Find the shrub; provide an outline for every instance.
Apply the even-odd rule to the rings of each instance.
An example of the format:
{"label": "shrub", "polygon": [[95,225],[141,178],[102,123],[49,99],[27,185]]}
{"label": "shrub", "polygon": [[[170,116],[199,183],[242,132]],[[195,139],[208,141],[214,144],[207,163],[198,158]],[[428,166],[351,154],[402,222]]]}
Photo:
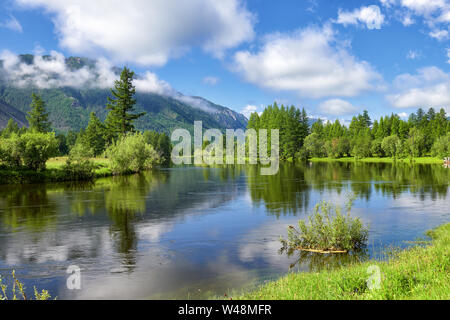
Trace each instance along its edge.
{"label": "shrub", "polygon": [[[12,271],[13,285],[11,291],[11,296],[13,300],[18,300],[19,298],[17,296],[16,292],[21,295],[22,299],[25,300],[29,300],[26,294],[25,293],[25,288],[23,284],[17,279],[15,275],[15,271],[14,270]],[[35,286],[34,288],[34,299],[37,300],[47,300],[51,299],[51,295],[49,294],[48,290],[44,290],[43,289],[41,293],[39,293]],[[0,301],[3,300],[8,300],[7,290],[7,286],[2,284],[2,279],[0,275]]]}
{"label": "shrub", "polygon": [[281,239],[283,245],[283,249],[296,249],[326,251],[356,251],[365,247],[368,236],[368,229],[359,218],[354,218],[350,216],[351,206],[351,201],[347,206],[348,210],[347,214],[342,213],[341,208],[326,202],[322,202],[316,206],[312,215],[308,218],[309,224],[302,220],[298,222],[299,230],[292,226],[288,227],[288,236],[287,240]]}
{"label": "shrub", "polygon": [[93,158],[94,156],[94,149],[90,148],[88,144],[82,142],[82,140],[78,139],[77,141],[70,151],[69,154],[70,157],[79,158]]}
{"label": "shrub", "polygon": [[93,179],[95,175],[94,170],[94,165],[89,159],[85,158],[79,158],[69,157],[63,167],[63,170],[65,178],[71,181],[89,180]]}
{"label": "shrub", "polygon": [[20,148],[19,139],[19,135],[14,133],[8,138],[0,138],[0,160],[6,167],[11,168],[16,168],[22,165]]}
{"label": "shrub", "polygon": [[57,155],[59,145],[54,133],[48,133],[28,132],[20,136],[20,147],[21,157],[24,165],[30,169],[36,171],[45,169],[46,163],[50,158]]}
{"label": "shrub", "polygon": [[114,174],[119,174],[127,172],[139,172],[146,169],[149,169],[156,165],[161,163],[161,157],[159,153],[155,151],[153,147],[145,142],[143,135],[139,133],[134,133],[123,136],[109,146],[106,151],[106,155],[110,161],[109,165]]}
{"label": "shrub", "polygon": [[48,159],[57,154],[59,145],[54,133],[27,132],[21,135],[13,134],[7,139],[0,139],[0,159],[7,167],[17,167],[24,166],[32,170],[36,171],[45,169],[45,165]]}

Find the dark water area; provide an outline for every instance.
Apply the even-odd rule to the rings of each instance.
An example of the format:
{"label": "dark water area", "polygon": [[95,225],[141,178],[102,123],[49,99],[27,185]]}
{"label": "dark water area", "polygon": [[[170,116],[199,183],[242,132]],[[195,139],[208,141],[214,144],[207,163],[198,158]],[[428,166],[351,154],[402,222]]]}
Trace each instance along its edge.
{"label": "dark water area", "polygon": [[[242,290],[293,271],[308,271],[345,263],[347,258],[318,255],[280,254],[280,236],[287,236],[287,227],[306,217],[317,203],[324,200],[343,206],[351,193],[357,196],[352,213],[371,226],[367,257],[380,259],[384,248],[392,246],[406,247],[409,241],[424,237],[424,232],[450,220],[450,170],[438,165],[429,165],[350,163],[283,164],[276,176],[260,176],[258,166],[232,166],[217,168],[183,167],[157,170],[140,175],[101,179],[91,183],[47,184],[0,186],[0,271],[6,283],[10,282],[8,275],[14,268],[18,278],[24,282],[30,296],[34,285],[39,289],[47,289],[59,299],[192,299],[233,294],[233,290]],[[74,265],[81,269],[81,290],[67,289],[67,268]]]}

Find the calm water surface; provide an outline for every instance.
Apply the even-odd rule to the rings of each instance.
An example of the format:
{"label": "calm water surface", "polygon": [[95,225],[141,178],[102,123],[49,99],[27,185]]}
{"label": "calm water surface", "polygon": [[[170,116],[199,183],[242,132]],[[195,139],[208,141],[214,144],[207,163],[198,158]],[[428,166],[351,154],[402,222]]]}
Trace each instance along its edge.
{"label": "calm water surface", "polygon": [[[450,170],[436,165],[341,163],[314,163],[305,165],[283,165],[277,176],[260,176],[258,167],[232,166],[224,168],[203,168],[187,167],[153,171],[142,175],[102,179],[92,183],[48,184],[0,186],[0,273],[5,277],[13,267],[30,292],[30,288],[49,289],[52,295],[62,299],[115,299],[204,298],[248,288],[291,271],[313,270],[342,263],[347,259],[318,255],[288,256],[278,252],[280,248],[279,236],[285,236],[287,226],[308,215],[317,202],[325,200],[344,205],[350,193],[358,195],[352,212],[370,224],[369,257],[380,258],[382,249],[387,246],[406,246],[408,241],[422,237],[425,231],[450,220]],[[74,291],[66,288],[66,270],[71,264],[81,267],[82,289]]]}

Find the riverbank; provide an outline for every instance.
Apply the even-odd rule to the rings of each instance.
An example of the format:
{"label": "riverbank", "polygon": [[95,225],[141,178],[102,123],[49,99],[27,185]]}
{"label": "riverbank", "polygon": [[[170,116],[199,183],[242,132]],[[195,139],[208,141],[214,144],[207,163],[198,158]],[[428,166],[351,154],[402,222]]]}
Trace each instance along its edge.
{"label": "riverbank", "polygon": [[335,159],[329,158],[313,158],[308,161],[315,162],[356,162],[379,163],[404,163],[425,164],[443,164],[444,160],[439,158],[427,157],[406,158],[404,159],[385,158],[375,157],[365,158],[356,160],[354,157],[346,157],[342,158]]}
{"label": "riverbank", "polygon": [[[47,161],[45,170],[38,172],[30,170],[4,169],[0,169],[0,184],[15,184],[56,182],[64,182],[72,180],[65,173],[63,169],[67,159],[67,157],[59,157],[50,159]],[[113,172],[108,168],[108,159],[102,158],[94,158],[89,160],[92,161],[94,165],[94,179],[104,177],[113,176]]]}
{"label": "riverbank", "polygon": [[[232,299],[251,300],[348,300],[375,299],[388,300],[392,299],[403,300],[442,299],[446,300],[450,299],[450,279],[448,275],[450,268],[450,223],[439,227],[426,234],[432,238],[432,242],[425,246],[418,245],[401,251],[395,254],[389,259],[383,262],[373,261],[354,264],[330,271],[323,271],[316,273],[292,273],[278,280],[264,285],[253,291]],[[381,280],[379,289],[369,290],[367,282],[369,277],[374,274],[373,266],[377,266],[381,273]]]}

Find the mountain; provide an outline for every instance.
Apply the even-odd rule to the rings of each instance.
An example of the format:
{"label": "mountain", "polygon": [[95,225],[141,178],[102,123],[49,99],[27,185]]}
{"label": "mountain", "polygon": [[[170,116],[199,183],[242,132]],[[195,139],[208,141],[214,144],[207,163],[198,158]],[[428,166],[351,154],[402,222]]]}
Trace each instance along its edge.
{"label": "mountain", "polygon": [[[66,86],[47,89],[38,89],[32,86],[24,87],[15,86],[10,79],[3,77],[0,81],[0,128],[5,127],[9,118],[13,118],[21,125],[26,125],[25,113],[29,110],[31,102],[31,94],[36,93],[41,95],[46,104],[53,127],[58,131],[65,132],[69,130],[77,131],[87,126],[90,112],[96,112],[100,119],[104,120],[107,114],[106,105],[107,99],[111,94],[109,89],[75,88]],[[186,96],[179,93],[171,95],[137,92],[136,97],[137,101],[136,112],[146,111],[146,115],[136,121],[135,126],[141,130],[153,130],[169,133],[176,128],[184,128],[192,131],[194,121],[202,121],[205,129],[213,128],[224,129],[245,129],[248,121],[243,115],[223,106],[218,105],[203,98]],[[86,66],[93,70],[95,62],[85,58],[72,57],[64,59],[68,70],[78,70]],[[20,55],[21,62],[32,65],[34,59],[33,55]],[[119,73],[120,69],[114,68],[115,75]],[[52,58],[49,56],[43,56],[43,60]],[[0,75],[3,64],[0,60]]]}
{"label": "mountain", "polygon": [[25,114],[19,110],[4,102],[0,100],[0,128],[5,128],[10,118],[14,120],[18,123],[19,127],[27,126],[28,124]]}

